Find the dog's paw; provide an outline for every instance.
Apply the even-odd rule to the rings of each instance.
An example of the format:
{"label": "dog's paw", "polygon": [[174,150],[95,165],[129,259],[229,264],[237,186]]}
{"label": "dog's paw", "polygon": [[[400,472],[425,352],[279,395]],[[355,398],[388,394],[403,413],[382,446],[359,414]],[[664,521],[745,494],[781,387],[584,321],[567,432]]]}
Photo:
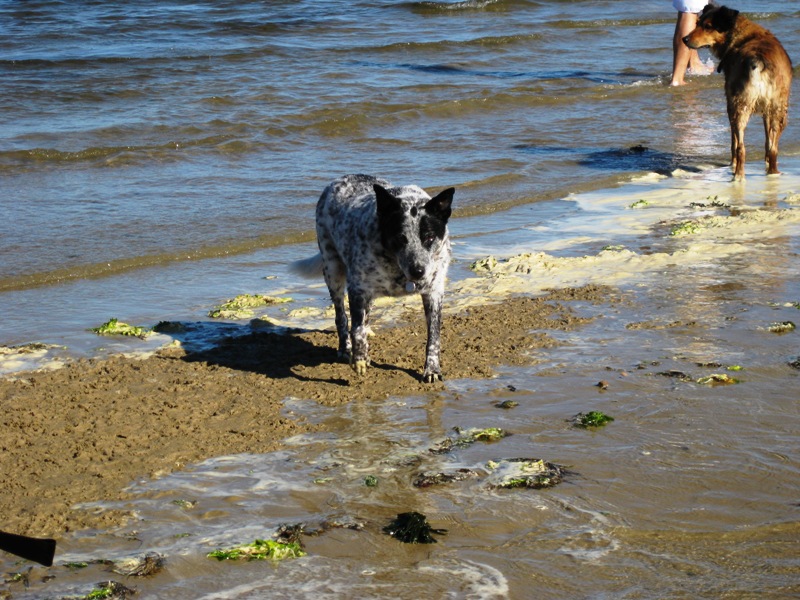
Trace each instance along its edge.
{"label": "dog's paw", "polygon": [[353,369],[357,375],[362,376],[366,375],[368,364],[368,360],[356,360],[351,363]]}
{"label": "dog's paw", "polygon": [[423,377],[422,379],[424,383],[433,383],[437,381],[443,381],[443,378],[441,372],[426,371],[423,373]]}

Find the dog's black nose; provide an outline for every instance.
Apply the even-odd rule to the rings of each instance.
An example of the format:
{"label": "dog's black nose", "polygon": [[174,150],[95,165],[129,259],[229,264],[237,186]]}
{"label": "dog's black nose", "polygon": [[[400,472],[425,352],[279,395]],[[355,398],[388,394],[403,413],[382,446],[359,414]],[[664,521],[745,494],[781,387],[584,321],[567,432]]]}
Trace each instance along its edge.
{"label": "dog's black nose", "polygon": [[425,268],[420,265],[414,264],[410,266],[409,272],[410,278],[414,280],[418,280],[422,279],[425,273]]}

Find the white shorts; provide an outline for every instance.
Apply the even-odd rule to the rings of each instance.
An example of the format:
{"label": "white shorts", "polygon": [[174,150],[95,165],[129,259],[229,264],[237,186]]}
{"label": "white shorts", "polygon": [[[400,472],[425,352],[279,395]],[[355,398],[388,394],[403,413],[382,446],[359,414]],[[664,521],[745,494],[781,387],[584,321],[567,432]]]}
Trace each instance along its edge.
{"label": "white shorts", "polygon": [[708,0],[673,0],[673,7],[679,12],[698,13],[702,12],[703,8],[708,4]]}

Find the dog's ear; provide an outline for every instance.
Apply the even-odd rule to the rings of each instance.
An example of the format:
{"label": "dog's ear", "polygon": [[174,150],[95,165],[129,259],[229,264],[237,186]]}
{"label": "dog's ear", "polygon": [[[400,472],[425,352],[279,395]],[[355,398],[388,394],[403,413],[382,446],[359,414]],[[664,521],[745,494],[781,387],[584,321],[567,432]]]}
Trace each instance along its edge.
{"label": "dog's ear", "polygon": [[387,190],[378,184],[373,184],[373,189],[375,193],[378,215],[385,215],[397,211],[400,206],[400,201]]}
{"label": "dog's ear", "polygon": [[441,192],[426,203],[425,208],[426,212],[430,213],[445,222],[448,220],[451,215],[451,207],[455,189],[451,187]]}
{"label": "dog's ear", "polygon": [[715,30],[721,32],[730,31],[734,26],[737,18],[739,14],[739,10],[731,9],[725,6],[721,6],[717,12],[712,16],[712,23]]}
{"label": "dog's ear", "polygon": [[700,14],[700,17],[704,16],[707,13],[712,10],[719,7],[716,3],[708,3],[702,10]]}

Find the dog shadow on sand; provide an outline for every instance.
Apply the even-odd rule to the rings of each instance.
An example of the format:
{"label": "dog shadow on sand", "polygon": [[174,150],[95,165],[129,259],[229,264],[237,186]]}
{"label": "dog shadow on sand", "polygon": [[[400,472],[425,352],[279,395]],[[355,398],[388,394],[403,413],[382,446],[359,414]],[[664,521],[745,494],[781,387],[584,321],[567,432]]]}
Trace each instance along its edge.
{"label": "dog shadow on sand", "polygon": [[[342,386],[352,386],[351,380],[341,377],[342,373],[350,376],[350,369],[338,355],[336,348],[337,337],[334,331],[277,328],[261,330],[248,325],[223,322],[181,322],[167,324],[159,332],[180,341],[185,354],[181,359],[187,362],[201,363],[260,374],[273,379],[295,379],[299,381],[324,383]],[[401,371],[416,379],[420,377],[416,371],[372,360],[371,369],[378,371]]]}

